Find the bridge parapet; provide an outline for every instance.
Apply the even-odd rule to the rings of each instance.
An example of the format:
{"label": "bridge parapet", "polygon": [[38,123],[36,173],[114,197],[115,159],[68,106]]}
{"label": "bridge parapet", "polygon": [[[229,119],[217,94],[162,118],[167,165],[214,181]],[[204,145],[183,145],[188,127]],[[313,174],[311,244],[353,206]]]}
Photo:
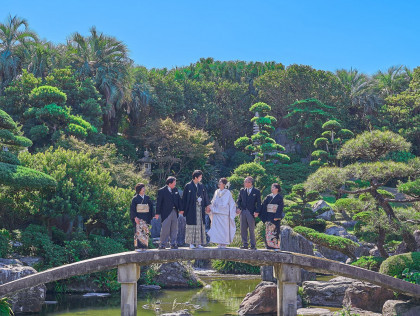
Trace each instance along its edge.
{"label": "bridge parapet", "polygon": [[259,266],[273,266],[278,277],[278,315],[296,315],[296,284],[299,280],[298,276],[294,277],[294,272],[302,268],[312,272],[327,273],[357,279],[371,283],[414,297],[420,298],[420,286],[398,279],[372,271],[330,260],[297,253],[279,251],[259,250],[244,250],[236,248],[220,248],[182,249],[171,250],[149,250],[141,252],[127,252],[94,258],[54,268],[33,274],[17,280],[0,285],[0,297],[13,294],[18,291],[42,284],[69,278],[73,276],[82,275],[117,268],[119,281],[122,285],[121,300],[123,315],[135,315],[137,303],[136,299],[137,295],[136,284],[140,270],[140,266],[155,263],[196,260],[219,259],[247,263]]}

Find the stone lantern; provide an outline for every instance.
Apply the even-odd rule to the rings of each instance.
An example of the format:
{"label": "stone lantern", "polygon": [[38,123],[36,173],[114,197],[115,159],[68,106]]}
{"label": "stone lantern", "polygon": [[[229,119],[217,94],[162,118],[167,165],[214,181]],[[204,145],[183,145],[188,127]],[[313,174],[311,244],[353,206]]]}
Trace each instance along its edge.
{"label": "stone lantern", "polygon": [[150,153],[146,150],[144,153],[144,157],[140,159],[139,160],[140,166],[145,176],[150,177],[152,174],[152,164],[154,161],[155,160],[150,157]]}

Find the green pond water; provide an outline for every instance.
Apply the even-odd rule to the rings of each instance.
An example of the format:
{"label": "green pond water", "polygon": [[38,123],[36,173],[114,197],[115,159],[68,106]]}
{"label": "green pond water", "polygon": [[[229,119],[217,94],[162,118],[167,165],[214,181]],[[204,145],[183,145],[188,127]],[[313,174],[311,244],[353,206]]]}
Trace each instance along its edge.
{"label": "green pond water", "polygon": [[[248,276],[245,278],[231,275],[227,276],[199,277],[208,284],[204,288],[184,290],[176,289],[168,289],[157,291],[151,291],[138,293],[138,315],[159,315],[165,313],[187,309],[195,315],[237,315],[237,311],[242,300],[247,293],[253,291],[256,285],[261,281],[260,276]],[[58,302],[57,304],[49,304],[45,305],[43,311],[40,315],[59,315],[74,316],[78,315],[103,316],[120,315],[120,299],[119,292],[109,297],[97,297],[85,298],[81,295],[58,295],[54,297],[47,297],[47,300],[54,300]]]}
{"label": "green pond water", "polygon": [[[224,275],[215,274],[210,276],[199,276],[207,284],[204,288],[194,289],[165,289],[157,291],[147,291],[138,293],[138,315],[151,316],[155,316],[174,311],[178,311],[186,309],[195,315],[207,315],[211,316],[230,315],[238,315],[237,312],[239,306],[246,294],[254,290],[256,286],[261,280],[259,275],[252,276]],[[39,315],[94,316],[107,316],[120,315],[120,294],[116,293],[107,297],[92,297],[86,298],[81,295],[61,294],[53,296],[47,296],[47,300],[56,301],[56,304],[45,304],[43,310]],[[318,275],[317,280],[322,281],[326,281],[334,277]],[[340,310],[337,308],[325,307],[331,311],[335,311]]]}

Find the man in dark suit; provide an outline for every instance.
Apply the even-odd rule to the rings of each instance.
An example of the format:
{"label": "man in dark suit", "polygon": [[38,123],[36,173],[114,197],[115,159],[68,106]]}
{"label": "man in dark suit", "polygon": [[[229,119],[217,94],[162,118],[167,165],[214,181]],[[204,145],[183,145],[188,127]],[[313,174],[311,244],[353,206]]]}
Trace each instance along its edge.
{"label": "man in dark suit", "polygon": [[157,219],[161,216],[162,225],[160,237],[160,245],[159,249],[165,249],[167,243],[170,237],[171,249],[176,249],[178,248],[176,243],[178,230],[178,214],[181,207],[181,202],[178,190],[176,187],[176,177],[168,177],[166,181],[166,186],[165,186],[158,190],[158,193],[156,209],[156,214],[155,218]]}
{"label": "man in dark suit", "polygon": [[254,179],[251,177],[246,177],[244,181],[244,188],[241,189],[239,195],[237,202],[238,210],[237,208],[237,213],[240,214],[240,218],[241,236],[243,245],[240,249],[248,249],[248,230],[249,230],[251,249],[256,250],[255,228],[255,219],[258,215],[260,211],[261,205],[261,194],[259,190],[253,187]]}

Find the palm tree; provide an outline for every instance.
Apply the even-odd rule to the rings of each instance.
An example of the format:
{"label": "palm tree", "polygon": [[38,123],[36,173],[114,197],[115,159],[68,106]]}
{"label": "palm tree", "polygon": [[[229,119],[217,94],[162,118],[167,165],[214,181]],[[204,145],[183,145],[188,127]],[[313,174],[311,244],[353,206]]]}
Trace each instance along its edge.
{"label": "palm tree", "polygon": [[25,53],[25,68],[36,77],[40,77],[43,79],[50,73],[52,69],[61,68],[66,66],[66,60],[65,62],[66,53],[66,49],[65,45],[55,45],[50,42],[38,42],[28,48]]}
{"label": "palm tree", "polygon": [[351,68],[350,70],[341,69],[336,71],[336,76],[344,86],[351,101],[351,106],[348,107],[350,116],[354,118],[354,123],[359,124],[366,120],[368,115],[375,113],[381,104],[381,100],[377,94],[373,90],[373,80],[364,74],[355,69]]}
{"label": "palm tree", "polygon": [[379,93],[383,99],[391,95],[399,93],[407,89],[410,79],[411,72],[407,68],[403,68],[403,66],[392,66],[385,72],[379,71],[375,74],[373,78],[375,83],[375,88]]}
{"label": "palm tree", "polygon": [[38,41],[38,37],[37,34],[29,29],[27,20],[14,16],[9,15],[6,23],[0,23],[0,95],[5,87],[9,83],[19,74],[21,70],[25,52],[31,44]]}
{"label": "palm tree", "polygon": [[91,27],[89,36],[85,37],[78,33],[73,34],[68,42],[68,50],[71,62],[78,76],[82,79],[89,77],[93,79],[97,88],[104,97],[106,104],[104,118],[103,132],[107,134],[115,134],[118,130],[118,121],[130,96],[130,76],[129,69],[132,63],[128,56],[128,50],[125,44],[113,37],[107,36],[102,33],[98,33],[95,27]]}

